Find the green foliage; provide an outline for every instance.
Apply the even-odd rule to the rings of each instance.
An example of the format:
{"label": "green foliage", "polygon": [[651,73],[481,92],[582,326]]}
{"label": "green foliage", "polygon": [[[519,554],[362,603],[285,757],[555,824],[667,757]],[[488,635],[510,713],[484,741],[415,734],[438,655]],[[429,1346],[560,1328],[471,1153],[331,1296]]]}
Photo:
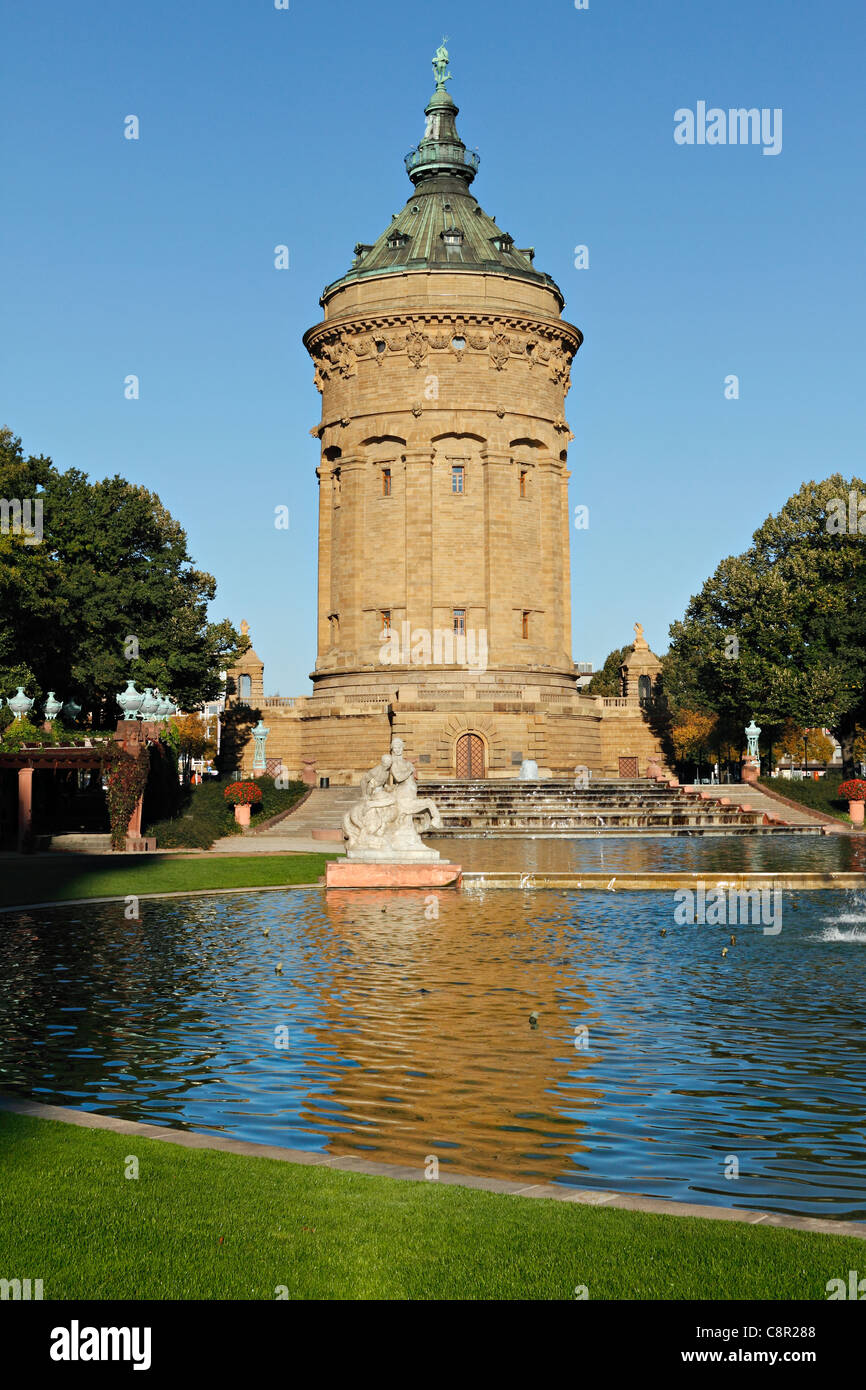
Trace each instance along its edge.
{"label": "green foliage", "polygon": [[[130,678],[169,693],[185,708],[220,693],[219,672],[250,644],[227,622],[208,622],[207,605],[215,596],[215,579],[192,566],[185,533],[156,495],[117,476],[94,482],[76,468],[60,473],[47,457],[25,457],[19,440],[8,429],[0,430],[0,497],[42,500],[43,540],[29,545],[24,535],[0,534],[0,693],[11,693],[21,683],[31,696],[54,689],[63,700],[73,695],[86,710],[110,703]],[[127,659],[125,644],[130,636],[138,640],[138,658]]]}
{"label": "green foliage", "polygon": [[145,745],[135,757],[113,741],[106,744],[103,754],[103,765],[108,782],[107,796],[111,830],[112,847],[117,851],[124,848],[130,820],[139,798],[144,791],[150,771],[149,749]]}
{"label": "green foliage", "polygon": [[[224,794],[228,782],[215,778],[207,778],[199,785],[186,788],[181,795],[177,816],[147,822],[145,834],[156,837],[158,848],[190,848],[209,849],[216,839],[243,832],[235,821],[232,807],[226,801]],[[271,778],[262,778],[255,784],[262,792],[262,805],[252,807],[252,826],[259,820],[265,820],[294,806],[307,789],[302,782],[290,782],[286,790],[278,789]]]}
{"label": "green foliage", "polygon": [[15,721],[9,711],[10,719],[0,724],[0,746],[4,751],[13,752],[20,751],[25,745],[50,746],[59,746],[82,745],[90,735],[76,730],[71,730],[55,722],[48,731],[41,725],[35,725],[24,719]]}
{"label": "green foliage", "polygon": [[615,649],[608,654],[601,669],[595,672],[585,689],[585,693],[610,697],[620,697],[622,685],[620,668],[634,649],[632,643],[620,649]]}
{"label": "green foliage", "polygon": [[[684,620],[671,625],[671,649],[665,661],[665,688],[677,703],[717,712],[740,725],[753,715],[764,729],[764,741],[791,719],[805,727],[830,728],[842,745],[846,769],[852,769],[854,727],[866,717],[866,547],[862,536],[833,531],[834,499],[847,498],[850,490],[866,493],[866,484],[856,477],[849,480],[837,474],[820,483],[808,482],[756,531],[749,551],[723,561],[698,595],[691,599]],[[730,638],[739,644],[732,655]]]}

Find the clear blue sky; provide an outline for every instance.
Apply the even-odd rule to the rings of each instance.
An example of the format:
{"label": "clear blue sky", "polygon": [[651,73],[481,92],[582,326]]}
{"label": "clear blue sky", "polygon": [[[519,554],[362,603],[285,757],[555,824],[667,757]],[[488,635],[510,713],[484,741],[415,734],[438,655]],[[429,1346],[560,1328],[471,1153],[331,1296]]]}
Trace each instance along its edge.
{"label": "clear blue sky", "polygon": [[[688,0],[594,0],[581,12],[568,0],[358,4],[356,0],[293,0],[287,12],[267,0],[144,0],[136,5],[43,0],[6,10],[2,46],[2,341],[0,419],[23,437],[25,448],[101,478],[116,471],[153,489],[188,530],[193,558],[219,581],[214,617],[249,618],[270,693],[305,693],[315,656],[316,486],[318,398],[301,333],[320,318],[319,293],[348,267],[355,241],[373,241],[410,192],[401,157],[421,138],[434,49],[447,32],[461,134],[483,161],[473,190],[483,205],[564,289],[567,317],[586,333],[568,400],[572,502],[590,505],[590,530],[573,534],[574,657],[598,663],[642,621],[654,649],[666,649],[668,627],[723,556],[746,548],[753,528],[807,478],[864,470],[864,64],[866,13],[860,1],[733,0],[721,7]],[[783,150],[774,158],[755,147],[678,147],[673,138],[675,109],[709,105],[783,108]],[[290,246],[291,270],[273,269],[275,244]],[[274,506],[290,506],[291,530],[274,530]],[[141,118],[140,141],[122,138],[127,114]],[[124,400],[123,380],[140,376],[141,400]],[[724,399],[726,374],[740,376],[740,400]],[[589,245],[590,269],[574,269],[575,245]]]}

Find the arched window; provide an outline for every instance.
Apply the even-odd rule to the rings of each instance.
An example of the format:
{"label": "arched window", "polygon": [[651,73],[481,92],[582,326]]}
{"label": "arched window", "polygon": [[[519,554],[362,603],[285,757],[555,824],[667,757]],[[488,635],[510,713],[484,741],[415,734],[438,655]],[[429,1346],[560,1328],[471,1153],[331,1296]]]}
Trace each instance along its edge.
{"label": "arched window", "polygon": [[248,701],[251,697],[251,676],[248,674],[241,674],[239,681],[239,698],[243,701]]}
{"label": "arched window", "polygon": [[651,678],[647,675],[640,675],[638,682],[639,705],[644,706],[651,704],[652,695]]}

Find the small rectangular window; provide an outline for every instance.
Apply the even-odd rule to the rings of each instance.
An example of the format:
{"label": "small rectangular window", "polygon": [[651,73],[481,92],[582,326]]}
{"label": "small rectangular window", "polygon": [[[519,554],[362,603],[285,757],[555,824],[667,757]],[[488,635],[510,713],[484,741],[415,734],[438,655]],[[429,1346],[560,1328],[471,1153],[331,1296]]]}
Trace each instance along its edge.
{"label": "small rectangular window", "polygon": [[392,492],[392,476],[390,468],[382,468],[382,496],[391,496]]}
{"label": "small rectangular window", "polygon": [[464,494],[464,467],[461,465],[452,465],[451,489],[453,494]]}
{"label": "small rectangular window", "polygon": [[525,640],[529,638],[529,630],[530,610],[524,610],[522,614],[522,636]]}
{"label": "small rectangular window", "polygon": [[381,632],[383,637],[389,636],[391,632],[391,610],[380,610],[379,614],[380,620]]}
{"label": "small rectangular window", "polygon": [[521,470],[519,474],[519,495],[521,498],[525,498],[527,494],[527,470]]}
{"label": "small rectangular window", "polygon": [[455,635],[464,635],[466,628],[465,624],[466,610],[460,609],[453,609],[453,631]]}

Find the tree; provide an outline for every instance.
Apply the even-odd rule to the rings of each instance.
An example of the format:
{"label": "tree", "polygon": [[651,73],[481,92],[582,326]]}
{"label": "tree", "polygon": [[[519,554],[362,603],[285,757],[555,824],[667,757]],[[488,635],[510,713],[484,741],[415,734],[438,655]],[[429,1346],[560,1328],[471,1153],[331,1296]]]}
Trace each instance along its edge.
{"label": "tree", "polygon": [[[866,485],[858,478],[847,480],[838,473],[820,483],[808,482],[754,533],[752,546],[743,555],[726,558],[689,604],[683,621],[672,624],[665,683],[682,702],[691,696],[697,708],[709,709],[741,723],[753,715],[769,738],[790,719],[806,728],[828,727],[841,745],[845,776],[853,775],[855,729],[866,717],[866,543],[856,524],[849,530],[850,498],[866,497]],[[841,527],[841,504],[844,500],[846,528]]]}
{"label": "tree", "polygon": [[208,738],[206,723],[200,713],[192,712],[177,716],[171,721],[178,734],[177,747],[182,761],[184,781],[189,782],[192,760],[204,757],[213,757],[216,752],[216,741]]}
{"label": "tree", "polygon": [[678,760],[701,763],[704,754],[710,750],[716,737],[718,722],[716,715],[696,710],[682,709],[678,713],[669,733]]}
{"label": "tree", "polygon": [[775,741],[775,751],[796,761],[801,760],[804,754],[804,743],[807,760],[826,764],[831,761],[835,750],[833,742],[827,737],[821,729],[804,729],[789,719]]}
{"label": "tree", "polygon": [[617,697],[621,695],[622,684],[621,677],[621,667],[633,650],[633,645],[628,645],[620,649],[615,649],[608,654],[601,669],[595,672],[585,689],[587,694],[600,695],[608,697]]}
{"label": "tree", "polygon": [[7,429],[0,431],[0,498],[40,501],[43,537],[37,544],[23,534],[0,533],[0,683],[6,688],[23,682],[32,696],[54,691],[62,698],[73,697],[96,718],[103,709],[112,723],[117,714],[114,696],[133,678],[140,689],[155,686],[186,708],[219,694],[219,673],[250,645],[227,621],[208,622],[207,605],[215,596],[215,579],[193,567],[184,530],[154,494],[117,476],[93,483],[76,468],[60,473],[48,457],[25,457],[19,440]]}

